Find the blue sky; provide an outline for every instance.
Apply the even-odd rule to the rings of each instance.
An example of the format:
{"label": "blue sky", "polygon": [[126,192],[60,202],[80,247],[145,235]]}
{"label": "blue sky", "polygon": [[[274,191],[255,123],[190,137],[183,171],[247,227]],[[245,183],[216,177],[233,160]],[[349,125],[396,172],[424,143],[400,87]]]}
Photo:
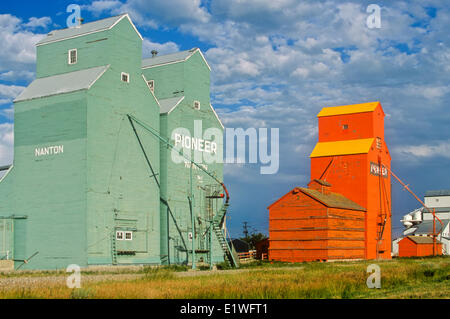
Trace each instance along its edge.
{"label": "blue sky", "polygon": [[[449,110],[450,92],[450,4],[446,0],[414,1],[372,1],[224,0],[192,0],[24,1],[19,0],[0,3],[0,36],[2,47],[0,54],[0,166],[13,161],[13,123],[12,100],[33,80],[35,69],[35,43],[52,29],[64,28],[67,17],[66,8],[71,3],[80,4],[86,22],[128,11],[144,38],[144,56],[149,56],[152,49],[156,49],[162,54],[199,46],[212,68],[212,102],[227,127],[280,127],[280,172],[274,175],[260,175],[258,165],[225,165],[225,179],[232,196],[229,227],[233,236],[242,235],[242,221],[248,221],[253,230],[267,232],[268,215],[266,206],[294,187],[307,185],[309,177],[309,155],[317,139],[317,114],[322,107],[380,100],[386,113],[386,138],[392,157],[392,169],[421,197],[430,189],[450,189],[450,114]],[[393,181],[393,234],[402,229],[399,220],[402,215],[418,206],[414,199]],[[380,29],[368,29],[366,8],[372,2],[382,7]]]}

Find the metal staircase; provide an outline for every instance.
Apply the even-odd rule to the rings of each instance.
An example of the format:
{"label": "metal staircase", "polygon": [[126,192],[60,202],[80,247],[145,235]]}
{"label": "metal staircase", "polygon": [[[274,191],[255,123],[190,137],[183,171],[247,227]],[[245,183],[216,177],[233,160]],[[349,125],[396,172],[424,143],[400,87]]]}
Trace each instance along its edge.
{"label": "metal staircase", "polygon": [[116,240],[116,236],[115,232],[113,232],[112,237],[112,242],[111,240],[112,245],[111,249],[112,249],[111,253],[112,257],[112,263],[113,265],[117,265],[117,253]]}
{"label": "metal staircase", "polygon": [[226,239],[225,235],[223,231],[223,224],[224,220],[229,204],[225,203],[213,219],[212,225],[214,233],[215,233],[224,254],[225,260],[231,267],[239,267],[238,260],[237,256],[233,253],[233,249],[232,245],[233,244],[229,245]]}

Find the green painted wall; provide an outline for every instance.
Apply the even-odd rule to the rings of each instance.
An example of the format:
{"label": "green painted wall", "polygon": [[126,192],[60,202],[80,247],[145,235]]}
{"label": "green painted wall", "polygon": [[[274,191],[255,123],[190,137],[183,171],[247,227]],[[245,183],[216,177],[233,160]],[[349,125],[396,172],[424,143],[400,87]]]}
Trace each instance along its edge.
{"label": "green painted wall", "polygon": [[[72,263],[87,266],[86,241],[86,164],[86,110],[87,104],[85,91],[80,92],[15,103],[15,122],[14,169],[12,170],[13,186],[11,211],[15,215],[24,215],[28,217],[15,224],[18,228],[16,234],[20,235],[16,240],[15,259],[26,259],[35,253],[40,252],[23,269],[46,269],[63,268]],[[63,152],[59,154],[36,156],[36,149],[49,146],[63,146]]]}
{"label": "green painted wall", "polygon": [[[0,218],[21,217],[13,219],[14,259],[26,259],[37,253],[22,269],[47,269],[66,268],[70,263],[83,266],[103,264],[156,264],[169,262],[168,250],[171,264],[186,262],[186,249],[182,248],[182,237],[191,251],[188,235],[192,228],[188,197],[191,189],[189,165],[173,163],[169,149],[149,132],[135,123],[135,129],[160,184],[159,188],[152,175],[127,115],[132,115],[170,140],[173,129],[182,127],[194,134],[194,121],[202,121],[203,131],[211,127],[222,129],[210,106],[209,70],[200,54],[196,53],[185,62],[145,70],[141,69],[142,41],[128,20],[124,19],[110,30],[40,46],[37,50],[37,78],[45,77],[103,65],[111,65],[90,89],[15,103],[15,124],[14,167],[0,183]],[[203,249],[204,253],[197,254],[197,261],[209,262],[209,237],[205,232],[208,226],[204,185],[216,184],[210,177],[198,170],[193,170],[193,191],[197,249]],[[155,79],[155,96],[161,99],[176,96],[185,96],[185,100],[170,114],[160,116],[157,101],[146,85],[142,73],[149,79]],[[219,180],[223,180],[223,164],[207,164],[209,172],[213,172]],[[213,262],[223,261],[223,254],[215,237],[213,241]],[[78,63],[72,66],[67,64],[67,51],[73,48],[78,49]],[[116,231],[132,231],[133,239],[129,241],[116,240]],[[57,154],[38,155],[35,150],[54,146],[59,150]],[[159,202],[161,197],[168,200],[174,217],[167,215],[167,207]],[[130,73],[130,83],[121,82],[121,72]],[[192,106],[195,99],[201,101],[201,110],[195,110]],[[221,136],[216,142],[221,154],[223,141]],[[213,200],[215,209],[220,208],[220,200]],[[16,267],[23,264],[18,260]]]}
{"label": "green painted wall", "polygon": [[[74,38],[38,46],[37,51],[36,77],[38,78],[75,71],[110,64],[123,69],[133,64],[133,69],[138,70],[140,69],[142,57],[142,41],[127,19],[122,19],[113,29],[94,33]],[[68,50],[77,48],[78,62],[72,65],[68,65]]]}
{"label": "green painted wall", "polygon": [[[176,129],[181,128],[187,129],[194,138],[194,121],[201,121],[202,127],[201,138],[208,128],[217,128],[222,131],[222,127],[210,107],[210,71],[199,52],[197,52],[185,62],[169,64],[143,70],[144,74],[148,80],[155,79],[155,95],[159,98],[168,98],[176,96],[185,96],[184,100],[169,114],[161,114],[161,135],[175,144],[172,134]],[[191,260],[192,243],[187,236],[192,230],[192,223],[188,197],[191,193],[191,170],[189,164],[172,162],[171,151],[165,145],[161,145],[161,196],[168,201],[172,215],[168,211],[166,205],[161,204],[161,251],[162,263],[182,263]],[[192,186],[194,202],[195,227],[197,235],[195,247],[199,250],[196,256],[197,261],[209,262],[209,256],[207,252],[210,248],[209,234],[207,231],[210,217],[207,212],[209,202],[204,198],[207,194],[205,187],[217,184],[212,178],[200,170],[192,169]],[[223,163],[211,164],[200,162],[197,164],[206,164],[208,171],[216,175],[219,180],[223,180]],[[214,234],[212,234],[213,252],[213,262],[223,262],[223,253]],[[212,209],[217,210],[223,200],[211,200]],[[194,100],[201,101],[201,110],[195,110],[192,105]],[[221,136],[216,142],[220,153],[222,153],[223,145],[223,140]],[[177,79],[169,82],[165,79]],[[194,157],[194,150],[190,155]],[[189,256],[185,253],[187,249]]]}
{"label": "green painted wall", "polygon": [[[142,77],[132,77],[130,83],[121,82],[117,76],[120,71],[112,68],[101,78],[89,92],[88,113],[88,163],[87,167],[88,183],[88,247],[90,264],[110,264],[112,260],[111,251],[113,237],[117,230],[133,230],[133,240],[129,242],[121,241],[116,243],[118,250],[132,252],[134,255],[122,255],[118,257],[117,263],[160,263],[159,242],[159,189],[151,174],[127,115],[131,114],[139,119],[143,119],[150,126],[159,132],[159,106],[147,86]],[[159,172],[159,141],[140,127],[136,126],[139,137],[155,171]]]}

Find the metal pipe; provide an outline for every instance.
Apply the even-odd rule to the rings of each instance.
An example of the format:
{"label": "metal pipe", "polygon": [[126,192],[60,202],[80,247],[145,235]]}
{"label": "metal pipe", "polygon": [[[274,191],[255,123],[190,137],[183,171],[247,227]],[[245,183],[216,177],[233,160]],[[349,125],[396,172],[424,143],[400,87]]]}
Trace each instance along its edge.
{"label": "metal pipe", "polygon": [[[386,167],[389,171],[401,185],[415,197],[423,206],[425,208],[433,215],[433,235],[432,233],[433,241],[433,256],[435,255],[436,249],[436,237],[443,231],[444,227],[444,225],[442,221],[437,217],[435,213],[435,209],[432,210],[426,206],[424,202],[417,197],[408,186],[404,183],[394,174],[390,168]],[[436,219],[440,222],[441,226],[441,227],[440,231],[436,233],[435,225]]]}

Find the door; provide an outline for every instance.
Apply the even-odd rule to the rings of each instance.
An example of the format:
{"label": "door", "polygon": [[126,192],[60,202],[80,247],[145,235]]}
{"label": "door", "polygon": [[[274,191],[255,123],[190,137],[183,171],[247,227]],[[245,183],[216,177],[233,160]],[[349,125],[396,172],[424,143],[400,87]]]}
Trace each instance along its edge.
{"label": "door", "polygon": [[0,218],[0,260],[13,260],[14,240],[14,223],[13,219]]}

